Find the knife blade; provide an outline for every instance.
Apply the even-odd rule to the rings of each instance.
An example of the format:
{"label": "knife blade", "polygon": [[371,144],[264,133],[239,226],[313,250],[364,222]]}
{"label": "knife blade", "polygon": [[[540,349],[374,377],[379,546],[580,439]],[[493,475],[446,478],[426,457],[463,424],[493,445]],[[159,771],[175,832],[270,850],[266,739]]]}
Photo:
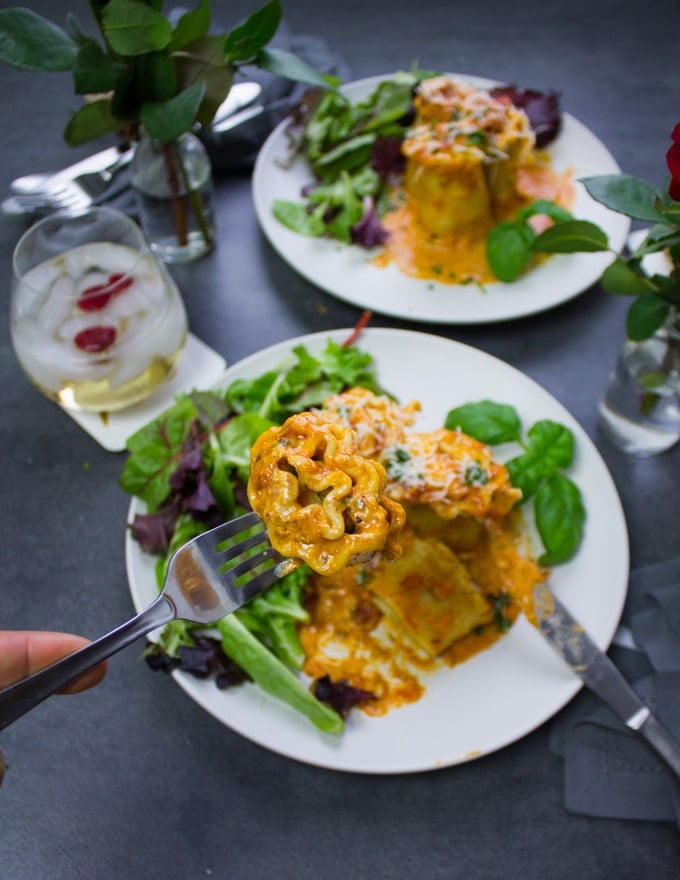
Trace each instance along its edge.
{"label": "knife blade", "polygon": [[582,626],[543,583],[534,588],[534,600],[535,626],[587,687],[594,693],[622,719],[628,728],[638,733],[680,778],[680,744],[652,713],[608,656],[600,650]]}

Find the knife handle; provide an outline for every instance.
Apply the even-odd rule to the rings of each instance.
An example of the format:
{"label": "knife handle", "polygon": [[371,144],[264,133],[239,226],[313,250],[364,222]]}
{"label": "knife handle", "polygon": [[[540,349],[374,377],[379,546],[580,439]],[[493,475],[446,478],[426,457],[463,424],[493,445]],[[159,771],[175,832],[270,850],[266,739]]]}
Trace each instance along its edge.
{"label": "knife handle", "polygon": [[650,713],[636,727],[633,718],[628,722],[628,726],[637,731],[676,774],[680,779],[680,745],[677,741],[655,716]]}

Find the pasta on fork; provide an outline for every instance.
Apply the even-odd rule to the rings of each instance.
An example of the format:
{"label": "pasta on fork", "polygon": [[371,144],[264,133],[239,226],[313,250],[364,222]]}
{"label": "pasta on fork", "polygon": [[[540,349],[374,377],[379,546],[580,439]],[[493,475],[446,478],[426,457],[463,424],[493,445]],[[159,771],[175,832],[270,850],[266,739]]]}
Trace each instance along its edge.
{"label": "pasta on fork", "polygon": [[377,558],[394,559],[402,553],[397,538],[405,519],[403,507],[385,495],[387,476],[382,464],[360,454],[357,435],[351,428],[323,421],[313,413],[303,412],[289,418],[282,426],[270,428],[261,435],[252,448],[248,496],[253,510],[265,521],[272,546],[284,556],[304,561],[317,573],[328,575],[339,571],[349,565],[361,564]]}

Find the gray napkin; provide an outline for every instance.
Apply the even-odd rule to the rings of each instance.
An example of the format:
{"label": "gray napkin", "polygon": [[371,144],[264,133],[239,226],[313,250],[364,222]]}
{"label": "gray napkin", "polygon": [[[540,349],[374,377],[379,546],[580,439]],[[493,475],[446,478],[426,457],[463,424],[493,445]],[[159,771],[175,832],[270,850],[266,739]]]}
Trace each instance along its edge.
{"label": "gray napkin", "polygon": [[[680,827],[680,784],[674,775],[638,735],[629,730],[617,716],[588,692],[584,690],[552,724],[549,748],[564,759],[565,806],[569,811],[590,816],[649,821],[675,821]],[[679,558],[632,571],[621,628],[609,653],[612,659],[660,721],[680,740],[680,562]]]}

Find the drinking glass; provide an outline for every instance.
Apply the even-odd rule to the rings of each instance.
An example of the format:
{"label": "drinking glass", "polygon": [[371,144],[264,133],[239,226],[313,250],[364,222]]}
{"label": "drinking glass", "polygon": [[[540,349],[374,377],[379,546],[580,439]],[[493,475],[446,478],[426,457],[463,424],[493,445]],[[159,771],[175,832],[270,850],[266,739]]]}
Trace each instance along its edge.
{"label": "drinking glass", "polygon": [[113,412],[143,401],[168,377],[183,351],[188,330],[186,313],[180,293],[168,272],[152,255],[139,226],[126,215],[109,208],[98,207],[75,213],[55,213],[39,221],[24,234],[15,247],[13,259],[14,273],[11,300],[11,332],[14,351],[23,370],[40,391],[67,409],[91,412]]}

